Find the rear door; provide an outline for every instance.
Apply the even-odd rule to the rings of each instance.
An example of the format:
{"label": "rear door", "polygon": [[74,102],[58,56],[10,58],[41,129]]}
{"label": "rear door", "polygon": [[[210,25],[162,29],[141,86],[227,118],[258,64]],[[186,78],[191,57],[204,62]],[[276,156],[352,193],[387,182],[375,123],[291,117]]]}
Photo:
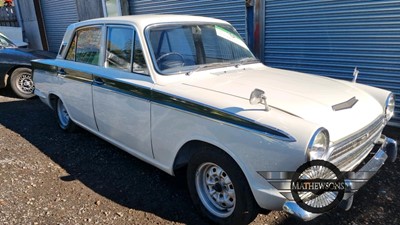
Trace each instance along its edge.
{"label": "rear door", "polygon": [[100,133],[133,153],[152,158],[150,123],[150,97],[153,84],[151,77],[147,73],[147,67],[143,55],[142,48],[135,29],[131,26],[109,25],[107,27],[105,47],[105,60],[103,68],[94,72],[93,91],[93,100],[96,122]]}
{"label": "rear door", "polygon": [[102,37],[102,26],[91,26],[78,29],[75,33],[64,60],[59,60],[57,71],[58,85],[60,90],[56,90],[61,93],[59,97],[61,98],[71,117],[75,122],[92,130],[97,130],[97,129],[94,117],[92,99],[92,85],[93,77],[92,72],[99,69],[100,55],[100,48]]}

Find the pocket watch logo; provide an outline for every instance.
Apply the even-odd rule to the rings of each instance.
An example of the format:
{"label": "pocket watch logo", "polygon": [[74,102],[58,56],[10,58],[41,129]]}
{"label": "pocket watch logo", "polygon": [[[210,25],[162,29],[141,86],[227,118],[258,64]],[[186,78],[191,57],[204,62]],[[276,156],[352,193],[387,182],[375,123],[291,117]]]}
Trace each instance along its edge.
{"label": "pocket watch logo", "polygon": [[313,160],[306,163],[299,167],[293,175],[291,182],[291,193],[293,198],[300,207],[309,212],[316,213],[323,213],[329,211],[334,208],[340,203],[344,196],[346,187],[344,179],[344,173],[341,173],[337,167],[328,161],[320,160]]}

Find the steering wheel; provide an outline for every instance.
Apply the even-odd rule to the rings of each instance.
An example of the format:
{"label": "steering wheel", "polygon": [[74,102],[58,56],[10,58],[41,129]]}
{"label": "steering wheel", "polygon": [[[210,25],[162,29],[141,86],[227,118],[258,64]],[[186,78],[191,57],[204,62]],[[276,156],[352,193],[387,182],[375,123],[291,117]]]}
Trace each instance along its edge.
{"label": "steering wheel", "polygon": [[[181,62],[180,66],[184,66],[185,62],[184,61],[184,57],[182,56],[183,55],[177,52],[168,52],[170,53],[166,53],[162,55],[156,59],[157,64],[163,59],[170,56],[174,55],[179,56],[179,59],[176,60],[180,60],[178,61]],[[177,66],[179,66],[178,64]]]}

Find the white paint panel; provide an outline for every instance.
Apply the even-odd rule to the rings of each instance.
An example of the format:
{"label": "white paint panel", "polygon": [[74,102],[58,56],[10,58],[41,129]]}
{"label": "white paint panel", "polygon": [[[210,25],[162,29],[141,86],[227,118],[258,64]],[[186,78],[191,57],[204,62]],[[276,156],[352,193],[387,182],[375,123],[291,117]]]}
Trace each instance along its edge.
{"label": "white paint panel", "polygon": [[97,125],[100,133],[128,147],[133,151],[139,151],[143,153],[147,156],[152,157],[151,144],[150,121],[150,101],[144,100],[104,88],[100,86],[93,86],[93,99]]}

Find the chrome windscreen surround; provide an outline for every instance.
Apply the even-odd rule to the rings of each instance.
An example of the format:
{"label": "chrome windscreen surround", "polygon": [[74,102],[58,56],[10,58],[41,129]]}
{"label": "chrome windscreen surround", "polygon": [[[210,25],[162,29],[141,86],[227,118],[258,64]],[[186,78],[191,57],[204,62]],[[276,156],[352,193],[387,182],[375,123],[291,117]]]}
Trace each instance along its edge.
{"label": "chrome windscreen surround", "polygon": [[356,134],[338,143],[336,143],[332,146],[330,151],[332,152],[328,159],[332,163],[336,165],[341,171],[349,171],[353,169],[358,166],[361,162],[370,152],[373,148],[376,142],[379,138],[385,125],[385,117],[380,115],[376,120],[366,127],[355,133]]}

